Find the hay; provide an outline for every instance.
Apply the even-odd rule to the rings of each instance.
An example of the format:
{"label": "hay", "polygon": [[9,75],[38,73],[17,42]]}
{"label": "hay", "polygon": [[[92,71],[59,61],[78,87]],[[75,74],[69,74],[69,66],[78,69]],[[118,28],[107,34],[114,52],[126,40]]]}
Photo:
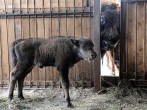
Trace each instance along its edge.
{"label": "hay", "polygon": [[[96,93],[93,92],[93,88],[84,88],[86,89],[80,88],[70,88],[70,94],[72,101],[72,102],[75,107],[73,110],[146,110],[147,106],[147,89],[139,88],[135,88],[121,87],[123,88],[116,87],[112,87],[110,88],[102,88],[106,91],[105,92],[100,94]],[[67,108],[66,109],[65,102],[63,99],[63,94],[62,89],[56,88],[47,88],[49,89],[39,90],[24,90],[24,94],[25,100],[19,100],[16,95],[17,95],[16,90],[14,96],[15,96],[13,100],[10,102],[7,101],[7,90],[1,90],[0,93],[0,109],[3,110],[51,110],[69,110],[71,109]]]}

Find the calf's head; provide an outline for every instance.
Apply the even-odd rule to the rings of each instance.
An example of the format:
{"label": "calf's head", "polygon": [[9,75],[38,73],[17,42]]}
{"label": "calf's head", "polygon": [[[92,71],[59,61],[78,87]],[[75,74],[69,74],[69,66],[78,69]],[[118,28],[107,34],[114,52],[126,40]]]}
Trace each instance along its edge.
{"label": "calf's head", "polygon": [[73,39],[71,39],[72,43],[78,48],[78,56],[85,60],[90,62],[91,61],[95,59],[97,55],[97,54],[94,49],[94,44],[90,39],[80,38],[79,40]]}

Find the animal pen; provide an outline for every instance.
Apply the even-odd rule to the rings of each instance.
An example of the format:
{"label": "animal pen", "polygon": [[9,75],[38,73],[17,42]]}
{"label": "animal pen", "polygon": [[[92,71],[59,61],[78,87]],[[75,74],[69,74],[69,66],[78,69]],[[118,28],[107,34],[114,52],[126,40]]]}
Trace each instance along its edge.
{"label": "animal pen", "polygon": [[[36,38],[54,36],[78,36],[90,38],[94,41],[97,53],[101,53],[99,49],[100,35],[100,30],[99,26],[100,26],[99,20],[100,12],[100,0],[0,0],[0,86],[4,88],[8,86],[10,76],[10,72],[13,68],[10,57],[9,50],[9,46],[15,39],[24,38]],[[100,54],[98,56],[94,62],[90,63],[83,61],[79,63],[70,69],[69,77],[71,86],[94,86],[95,90],[99,90],[101,85],[100,80]],[[36,87],[39,88],[45,88],[49,86],[56,86],[60,85],[59,77],[58,73],[54,67],[48,67],[41,69],[35,67],[30,74],[28,74],[25,80],[24,85],[25,87],[30,88]]]}

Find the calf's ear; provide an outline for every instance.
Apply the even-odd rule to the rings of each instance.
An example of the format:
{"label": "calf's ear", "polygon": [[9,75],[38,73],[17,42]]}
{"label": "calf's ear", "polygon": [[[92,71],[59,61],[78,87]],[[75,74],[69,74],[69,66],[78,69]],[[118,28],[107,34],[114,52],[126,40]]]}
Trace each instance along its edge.
{"label": "calf's ear", "polygon": [[79,47],[79,40],[71,39],[71,42],[78,47]]}

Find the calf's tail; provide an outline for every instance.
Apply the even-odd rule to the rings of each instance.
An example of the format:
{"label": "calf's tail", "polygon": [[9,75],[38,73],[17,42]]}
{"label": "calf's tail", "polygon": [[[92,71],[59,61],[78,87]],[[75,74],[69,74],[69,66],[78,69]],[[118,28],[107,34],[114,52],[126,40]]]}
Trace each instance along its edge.
{"label": "calf's tail", "polygon": [[19,39],[13,42],[12,43],[10,47],[10,52],[13,66],[16,66],[17,62],[17,56],[15,50],[15,46],[19,43],[25,39]]}

